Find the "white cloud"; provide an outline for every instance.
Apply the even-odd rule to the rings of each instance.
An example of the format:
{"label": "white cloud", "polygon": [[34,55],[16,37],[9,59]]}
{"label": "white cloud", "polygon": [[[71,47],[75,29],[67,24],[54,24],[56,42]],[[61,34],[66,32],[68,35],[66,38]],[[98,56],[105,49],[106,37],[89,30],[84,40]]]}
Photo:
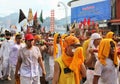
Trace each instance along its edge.
{"label": "white cloud", "polygon": [[[57,6],[59,0],[0,0],[0,16],[4,17],[5,16],[15,12],[19,12],[19,8],[20,10],[21,8],[27,17],[29,8],[32,8],[33,14],[37,11],[38,13],[38,18],[41,11],[42,9],[43,11],[43,16],[44,18],[48,16],[50,16],[50,12],[53,8],[55,11],[55,18],[59,18],[58,19],[65,17],[65,10],[63,9],[65,9],[62,5],[59,9]],[[62,0],[63,4],[64,2],[67,7],[67,2],[69,1],[65,0]],[[68,15],[70,15],[70,7],[68,10]]]}

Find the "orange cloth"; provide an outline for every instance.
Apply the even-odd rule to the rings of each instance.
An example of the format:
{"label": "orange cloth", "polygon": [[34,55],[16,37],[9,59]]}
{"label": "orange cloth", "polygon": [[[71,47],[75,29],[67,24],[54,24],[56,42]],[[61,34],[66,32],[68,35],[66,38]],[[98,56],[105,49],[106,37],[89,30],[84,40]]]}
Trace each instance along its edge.
{"label": "orange cloth", "polygon": [[76,84],[79,84],[82,77],[80,71],[80,67],[82,64],[83,63],[84,63],[83,48],[82,47],[78,47],[75,52],[73,57],[68,56],[64,53],[63,52],[62,59],[66,66],[70,68],[75,74],[75,78]]}
{"label": "orange cloth", "polygon": [[64,34],[60,37],[63,39],[66,39],[64,38],[69,35],[66,34]]}
{"label": "orange cloth", "polygon": [[114,33],[115,32],[110,32],[112,31],[108,32],[106,35],[106,38],[111,38],[112,40]]}
{"label": "orange cloth", "polygon": [[60,41],[60,45],[63,53],[64,50],[63,43],[63,41],[67,35],[68,34],[62,34]]}
{"label": "orange cloth", "polygon": [[86,60],[87,55],[87,51],[90,41],[90,39],[89,39],[85,41],[84,41],[82,46],[83,48],[83,54]]}
{"label": "orange cloth", "polygon": [[63,47],[66,48],[66,47],[76,43],[80,44],[79,39],[74,36],[70,35],[71,36],[66,37],[63,44]]}
{"label": "orange cloth", "polygon": [[[75,50],[74,55],[73,57],[69,56],[68,56],[64,53],[66,52],[62,53],[62,59],[66,66],[70,68],[74,73],[75,74],[75,78],[76,84],[79,84],[80,83],[80,79],[82,78],[80,71],[80,67],[82,64],[83,63],[84,63],[83,49],[82,47],[79,47]],[[76,37],[72,36],[69,36],[65,38],[64,42],[64,46],[65,48],[73,44],[75,44],[79,43],[79,41]]]}
{"label": "orange cloth", "polygon": [[115,46],[114,60],[114,64],[117,65],[118,65],[117,54],[116,50],[117,52],[116,43],[111,39],[103,39],[100,43],[98,53],[98,59],[100,60],[101,64],[106,65],[106,60],[105,62],[106,58],[108,58],[110,51],[110,47],[111,47],[110,43],[111,41],[114,42]]}
{"label": "orange cloth", "polygon": [[55,33],[54,38],[54,42],[53,46],[54,48],[54,52],[53,55],[55,59],[58,52],[57,39],[57,38],[59,34],[60,33]]}
{"label": "orange cloth", "polygon": [[41,36],[39,35],[35,35],[34,38],[34,40],[40,40],[41,38]]}

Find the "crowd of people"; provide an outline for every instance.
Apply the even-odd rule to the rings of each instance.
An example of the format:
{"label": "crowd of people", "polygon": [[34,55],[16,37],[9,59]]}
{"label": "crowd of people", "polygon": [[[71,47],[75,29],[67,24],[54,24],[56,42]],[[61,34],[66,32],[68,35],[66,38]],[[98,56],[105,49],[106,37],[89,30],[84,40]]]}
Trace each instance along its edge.
{"label": "crowd of people", "polygon": [[[116,37],[114,32],[110,31],[103,38],[102,34],[97,31],[96,32],[92,32],[90,36],[83,39],[82,40],[80,36],[79,38],[79,32],[73,31],[68,34],[53,33],[53,34],[49,32],[48,33],[34,34],[30,32],[23,35],[20,34],[22,33],[12,33],[9,31],[5,31],[5,33],[0,35],[0,41],[1,39],[0,46],[0,80],[6,80],[10,81],[11,79],[11,71],[13,71],[16,84],[48,84],[48,81],[52,81],[52,84],[120,84],[120,38]],[[46,70],[44,60],[46,54],[49,58],[49,68],[50,74],[46,76]],[[43,77],[45,81],[40,80],[42,79]]]}

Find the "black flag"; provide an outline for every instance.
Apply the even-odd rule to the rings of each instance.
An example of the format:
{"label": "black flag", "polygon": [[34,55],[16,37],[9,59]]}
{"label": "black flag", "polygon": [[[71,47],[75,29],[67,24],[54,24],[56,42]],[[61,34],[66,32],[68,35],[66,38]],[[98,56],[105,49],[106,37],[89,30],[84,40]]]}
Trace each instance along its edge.
{"label": "black flag", "polygon": [[19,17],[19,23],[26,18],[26,17],[21,9],[20,8]]}
{"label": "black flag", "polygon": [[67,32],[69,32],[69,26],[67,24]]}

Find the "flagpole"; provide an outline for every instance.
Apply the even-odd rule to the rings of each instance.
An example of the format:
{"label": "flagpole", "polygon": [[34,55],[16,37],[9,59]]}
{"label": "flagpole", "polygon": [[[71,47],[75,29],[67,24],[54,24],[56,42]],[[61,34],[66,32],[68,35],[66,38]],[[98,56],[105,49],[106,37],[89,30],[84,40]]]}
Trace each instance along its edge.
{"label": "flagpole", "polygon": [[61,3],[63,5],[65,9],[65,13],[66,23],[66,33],[67,31],[68,20],[67,17],[68,14],[67,7],[63,2],[59,1],[58,4],[58,6],[59,8]]}

